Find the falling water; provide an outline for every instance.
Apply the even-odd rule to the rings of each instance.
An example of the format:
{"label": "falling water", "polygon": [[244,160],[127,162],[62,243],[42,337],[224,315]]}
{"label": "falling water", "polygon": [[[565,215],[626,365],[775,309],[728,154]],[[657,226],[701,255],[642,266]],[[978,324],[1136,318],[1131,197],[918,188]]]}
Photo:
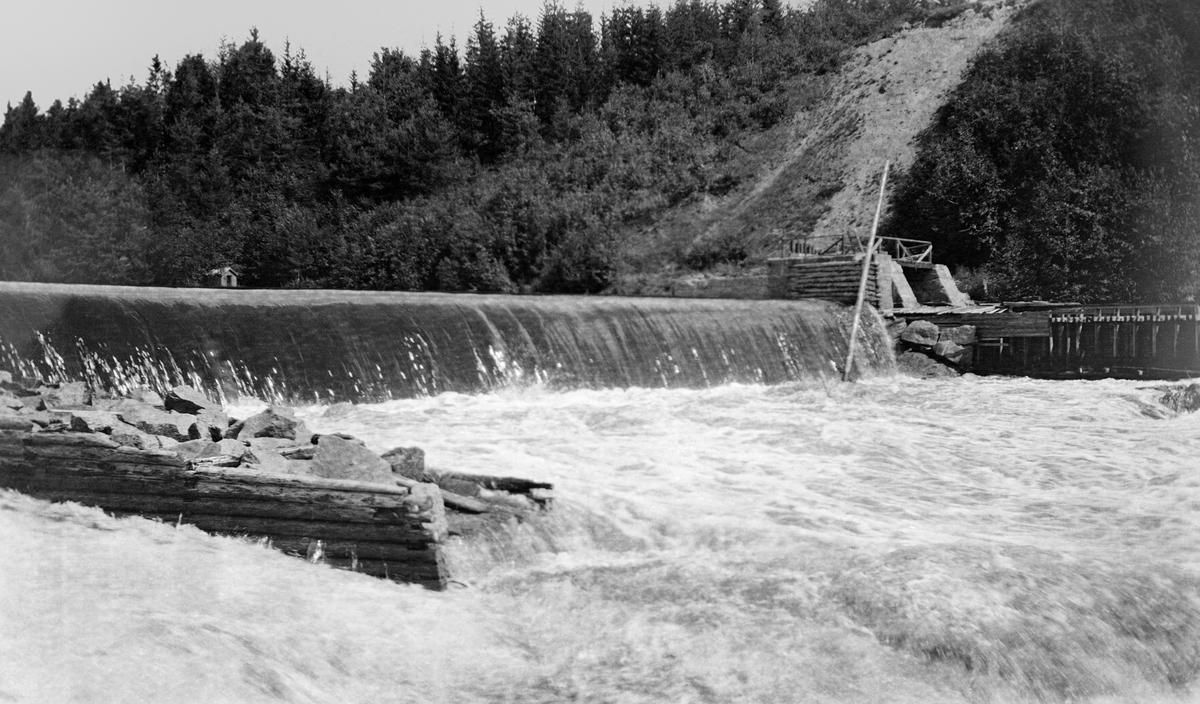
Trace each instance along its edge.
{"label": "falling water", "polygon": [[[446,392],[477,393],[522,383],[547,383],[556,388],[703,388],[729,383],[776,383],[805,379],[834,379],[845,355],[848,320],[846,307],[819,301],[756,301],[489,296],[374,292],[181,290],[0,283],[0,360],[16,371],[52,380],[83,378],[98,386],[121,391],[135,385],[162,387],[187,382],[226,400],[244,397],[302,402],[362,401],[421,397]],[[855,364],[869,373],[892,368],[891,356],[877,318],[863,335],[868,342]]]}
{"label": "falling water", "polygon": [[[440,594],[308,564],[249,541],[0,492],[0,701],[423,702],[1195,702],[1200,666],[1200,415],[1174,414],[1159,404],[1155,388],[1129,381],[1041,381],[997,378],[921,381],[880,373],[857,384],[837,384],[821,371],[795,381],[763,342],[757,362],[767,383],[724,383],[720,351],[699,351],[702,363],[662,377],[631,370],[632,358],[653,362],[664,347],[647,356],[626,355],[608,379],[652,379],[643,386],[572,377],[575,388],[547,373],[478,394],[453,391],[359,404],[304,403],[296,410],[316,432],[350,432],[376,450],[418,444],[431,468],[531,478],[555,483],[555,509],[540,518],[498,530],[491,540],[452,539],[448,549],[456,587]],[[665,301],[619,307],[622,329],[639,315],[678,348],[687,340],[720,340],[713,325],[700,334],[679,321],[715,317],[720,307]],[[598,327],[606,317],[564,300],[528,303],[548,321],[564,309]],[[823,369],[825,348],[797,334],[818,363],[795,359],[798,369]],[[546,367],[549,354],[535,344],[537,367],[516,353],[522,375]],[[598,349],[595,334],[577,328],[575,349]],[[476,311],[491,304],[480,298],[438,297]],[[242,397],[229,410],[243,416],[265,402]],[[801,309],[801,317],[837,318],[833,308]],[[495,323],[509,299],[501,299],[485,316]],[[438,361],[439,385],[452,376]],[[298,383],[281,373],[275,385]]]}

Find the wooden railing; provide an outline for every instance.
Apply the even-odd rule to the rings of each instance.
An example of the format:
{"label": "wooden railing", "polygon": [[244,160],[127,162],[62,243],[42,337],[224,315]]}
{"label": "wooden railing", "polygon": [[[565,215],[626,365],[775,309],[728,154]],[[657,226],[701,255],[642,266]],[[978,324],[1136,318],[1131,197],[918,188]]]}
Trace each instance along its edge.
{"label": "wooden railing", "polygon": [[[783,257],[813,257],[861,254],[867,247],[867,239],[857,236],[842,235],[844,236],[815,236],[789,239],[781,238],[783,246]],[[887,254],[900,261],[932,263],[933,244],[927,241],[889,237],[877,237],[879,251]]]}

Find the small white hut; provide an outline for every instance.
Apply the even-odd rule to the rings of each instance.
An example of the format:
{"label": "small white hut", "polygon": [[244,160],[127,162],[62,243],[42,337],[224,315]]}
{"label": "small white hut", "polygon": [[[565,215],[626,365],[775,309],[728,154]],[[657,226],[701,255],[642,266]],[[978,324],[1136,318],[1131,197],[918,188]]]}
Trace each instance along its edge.
{"label": "small white hut", "polygon": [[213,287],[225,287],[232,288],[237,287],[237,275],[233,267],[225,266],[208,271],[205,278],[206,285]]}

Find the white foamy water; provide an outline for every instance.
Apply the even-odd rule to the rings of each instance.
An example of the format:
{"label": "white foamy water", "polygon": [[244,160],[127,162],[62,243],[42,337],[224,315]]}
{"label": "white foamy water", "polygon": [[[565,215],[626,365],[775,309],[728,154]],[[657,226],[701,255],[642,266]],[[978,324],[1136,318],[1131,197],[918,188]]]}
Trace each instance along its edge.
{"label": "white foamy water", "polygon": [[6,494],[0,497],[0,701],[233,701],[660,702],[1193,701],[1200,662],[1200,415],[1173,416],[1156,404],[1149,384],[968,378],[943,381],[879,379],[855,385],[728,386],[705,390],[550,391],[536,387],[476,396],[448,395],[334,410],[319,406],[299,409],[313,430],[351,432],[376,449],[423,446],[430,468],[551,480],[557,500],[552,513],[488,542],[453,542],[449,552],[460,586],[441,594],[310,565],[243,541]]}

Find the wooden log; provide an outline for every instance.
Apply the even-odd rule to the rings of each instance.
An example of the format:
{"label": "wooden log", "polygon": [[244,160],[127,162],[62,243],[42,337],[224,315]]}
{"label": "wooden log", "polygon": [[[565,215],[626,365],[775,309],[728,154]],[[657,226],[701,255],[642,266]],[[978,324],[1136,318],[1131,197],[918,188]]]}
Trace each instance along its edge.
{"label": "wooden log", "polygon": [[83,447],[96,448],[117,449],[122,447],[107,436],[99,433],[51,432],[33,433],[26,436],[24,441],[27,446],[38,446]]}
{"label": "wooden log", "polygon": [[422,528],[421,517],[404,508],[366,508],[250,500],[201,498],[123,493],[109,493],[73,487],[65,489],[50,482],[31,481],[15,488],[34,497],[57,502],[69,501],[115,511],[151,514],[204,514],[230,516],[241,516],[310,521],[329,521],[370,525],[395,525]]}
{"label": "wooden log", "polygon": [[527,494],[536,489],[553,489],[553,484],[520,478],[492,476],[453,472],[430,471],[430,473],[440,476],[473,483],[485,489],[521,494]]}
{"label": "wooden log", "polygon": [[120,446],[112,448],[89,445],[76,445],[40,442],[40,433],[30,435],[24,446],[26,455],[30,457],[97,462],[117,462],[160,467],[171,467],[182,468],[186,462],[175,454]]}
{"label": "wooden log", "polygon": [[89,490],[94,492],[120,494],[130,493],[157,496],[174,496],[228,500],[242,500],[322,506],[337,506],[429,512],[433,511],[430,497],[415,495],[407,491],[391,492],[355,491],[312,485],[289,486],[270,483],[267,477],[256,476],[249,480],[217,472],[178,470],[173,474],[151,471],[142,465],[122,465],[115,463],[103,468],[88,464],[22,459],[0,458],[0,484],[12,485],[24,482],[35,482],[39,485],[64,490]]}
{"label": "wooden log", "polygon": [[[437,561],[439,548],[427,546],[412,548],[401,544],[366,541],[322,540],[320,545],[327,556],[335,558],[347,558],[372,559],[396,562],[408,562]],[[269,538],[271,547],[295,555],[309,555],[318,539],[299,536],[274,535]]]}
{"label": "wooden log", "polygon": [[445,527],[425,524],[420,528],[401,525],[383,525],[349,524],[325,521],[306,521],[245,516],[230,516],[188,513],[166,513],[136,512],[144,518],[156,518],[164,522],[173,523],[179,520],[209,532],[239,535],[243,534],[270,537],[276,535],[303,536],[319,539],[361,540],[419,547],[439,542],[444,538]]}
{"label": "wooden log", "polygon": [[326,558],[321,562],[333,567],[397,581],[422,583],[430,587],[429,583],[436,582],[439,589],[444,583],[444,570],[435,562],[398,562],[382,560],[339,558]]}

